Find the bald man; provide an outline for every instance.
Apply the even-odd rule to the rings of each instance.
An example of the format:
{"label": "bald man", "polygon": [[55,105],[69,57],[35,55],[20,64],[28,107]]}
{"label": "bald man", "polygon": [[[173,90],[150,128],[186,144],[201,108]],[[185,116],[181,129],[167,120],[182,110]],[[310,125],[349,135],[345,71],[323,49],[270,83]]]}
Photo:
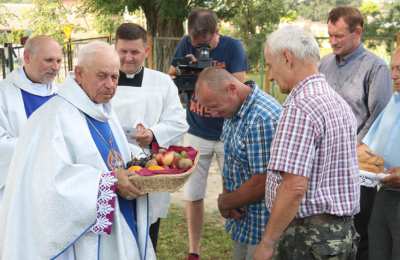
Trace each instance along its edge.
{"label": "bald man", "polygon": [[207,68],[200,73],[196,86],[196,94],[199,103],[208,109],[212,115],[225,119],[222,134],[225,152],[223,170],[223,179],[224,189],[218,198],[218,207],[221,214],[226,220],[226,229],[230,234],[233,241],[233,249],[232,260],[253,259],[253,253],[256,246],[260,241],[269,215],[266,208],[264,199],[266,174],[272,140],[282,108],[276,100],[259,89],[254,82],[241,83],[237,78],[224,69],[212,68]]}
{"label": "bald man", "polygon": [[8,168],[15,145],[23,127],[32,113],[43,104],[55,95],[56,88],[53,82],[60,68],[62,57],[62,50],[59,44],[53,39],[47,36],[37,36],[27,40],[24,50],[24,63],[22,67],[11,72],[5,79],[0,82],[0,185],[0,207],[6,181]]}

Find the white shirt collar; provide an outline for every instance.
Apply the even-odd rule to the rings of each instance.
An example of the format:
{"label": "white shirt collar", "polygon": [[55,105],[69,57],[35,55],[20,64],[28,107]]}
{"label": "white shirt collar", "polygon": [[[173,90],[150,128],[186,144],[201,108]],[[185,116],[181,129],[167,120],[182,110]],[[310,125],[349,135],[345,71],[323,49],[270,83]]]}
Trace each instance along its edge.
{"label": "white shirt collar", "polygon": [[104,122],[109,120],[112,112],[111,103],[109,102],[102,104],[97,104],[92,101],[87,95],[82,88],[78,85],[73,76],[68,76],[67,78],[60,88],[58,95],[65,99],[76,107],[84,113],[97,120]]}
{"label": "white shirt collar", "polygon": [[53,82],[47,84],[37,83],[32,82],[26,75],[25,71],[24,71],[23,67],[20,67],[12,72],[10,75],[10,78],[14,85],[19,88],[29,93],[40,96],[47,96],[55,94],[57,90],[57,88],[56,84],[52,83]]}

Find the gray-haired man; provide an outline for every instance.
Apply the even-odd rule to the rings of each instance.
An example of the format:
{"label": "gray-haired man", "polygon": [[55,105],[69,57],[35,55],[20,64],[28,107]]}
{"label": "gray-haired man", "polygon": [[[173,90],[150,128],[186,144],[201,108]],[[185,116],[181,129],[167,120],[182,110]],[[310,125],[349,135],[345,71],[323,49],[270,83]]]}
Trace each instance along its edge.
{"label": "gray-haired man", "polygon": [[324,76],[318,73],[319,48],[315,39],[301,28],[294,26],[286,26],[269,35],[266,45],[265,52],[266,65],[270,67],[270,79],[276,80],[282,92],[290,94],[283,105],[283,109],[272,144],[266,184],[266,204],[271,213],[264,235],[255,252],[254,259],[260,260],[271,259],[275,249],[276,259],[326,259],[334,256],[338,259],[347,259],[354,254],[353,240],[356,236],[352,218],[359,210],[359,183],[356,150],[356,122],[350,107],[327,83]]}

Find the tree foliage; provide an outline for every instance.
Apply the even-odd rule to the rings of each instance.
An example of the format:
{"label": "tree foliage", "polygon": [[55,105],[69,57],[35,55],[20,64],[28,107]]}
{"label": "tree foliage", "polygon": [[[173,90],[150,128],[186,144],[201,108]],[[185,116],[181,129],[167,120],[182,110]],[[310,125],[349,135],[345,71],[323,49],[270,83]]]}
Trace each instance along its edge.
{"label": "tree foliage", "polygon": [[99,14],[95,16],[94,26],[97,32],[101,34],[114,35],[115,32],[117,27],[123,22],[123,18],[121,15],[107,14]]}
{"label": "tree foliage", "polygon": [[25,30],[12,28],[15,23],[19,23],[20,21],[19,17],[10,11],[5,5],[1,4],[0,5],[0,26],[5,29],[3,29],[0,33],[0,44],[11,43],[16,44],[20,44],[21,40],[22,37],[26,34]]}
{"label": "tree foliage", "polygon": [[[117,0],[113,1],[105,0],[83,0],[84,13],[88,11],[97,14],[121,14],[126,5],[131,13],[132,12],[140,9],[144,12],[146,19],[146,26],[150,35],[154,37],[181,37],[184,33],[183,23],[192,7],[208,7],[212,1],[202,0],[129,0]],[[165,41],[156,43],[157,57],[157,68],[164,71],[168,69],[170,61],[176,45],[176,41]]]}
{"label": "tree foliage", "polygon": [[302,18],[309,19],[313,21],[321,21],[325,22],[327,18],[329,11],[333,8],[340,5],[350,5],[355,7],[359,7],[362,1],[360,0],[295,0],[291,1],[288,1],[290,9],[295,10]]}
{"label": "tree foliage", "polygon": [[276,28],[280,21],[288,12],[288,5],[283,0],[227,0],[219,2],[219,7],[216,7],[219,16],[227,20],[231,21],[236,28],[237,35],[236,36],[242,40],[246,48],[251,69],[257,69],[263,56],[263,45],[266,35],[271,32]]}
{"label": "tree foliage", "polygon": [[374,47],[379,44],[383,41],[386,46],[386,50],[389,54],[392,51],[395,40],[396,35],[400,32],[400,2],[396,1],[392,1],[394,2],[385,4],[384,8],[380,8],[375,4],[368,2],[362,5],[361,10],[366,18],[365,31],[364,36],[367,38],[373,38],[378,39],[375,41],[368,41],[368,47]]}
{"label": "tree foliage", "polygon": [[64,28],[69,25],[68,18],[69,11],[66,9],[61,0],[55,0],[51,1],[45,0],[33,0],[34,7],[32,12],[25,14],[26,18],[30,20],[29,27],[32,31],[32,35],[47,35],[51,36],[59,42],[63,43],[65,39]]}

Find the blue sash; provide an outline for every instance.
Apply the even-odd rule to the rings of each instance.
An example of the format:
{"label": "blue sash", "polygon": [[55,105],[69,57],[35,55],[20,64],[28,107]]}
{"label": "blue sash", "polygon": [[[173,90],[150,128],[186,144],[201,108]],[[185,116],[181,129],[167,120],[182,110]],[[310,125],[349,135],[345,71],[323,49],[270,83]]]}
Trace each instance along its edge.
{"label": "blue sash", "polygon": [[[85,115],[88,122],[88,126],[93,139],[101,155],[109,170],[113,170],[112,163],[113,159],[110,152],[110,148],[111,148],[120,154],[119,149],[115,140],[111,129],[108,122],[102,122],[95,119],[87,115]],[[137,222],[136,211],[136,200],[127,200],[122,197],[118,195],[118,199],[120,210],[123,215],[137,242],[138,242]],[[105,143],[106,140],[108,144]]]}
{"label": "blue sash", "polygon": [[55,96],[55,94],[47,96],[40,96],[32,94],[21,89],[21,92],[24,104],[25,110],[28,119],[32,113],[38,108],[46,102],[51,98]]}

